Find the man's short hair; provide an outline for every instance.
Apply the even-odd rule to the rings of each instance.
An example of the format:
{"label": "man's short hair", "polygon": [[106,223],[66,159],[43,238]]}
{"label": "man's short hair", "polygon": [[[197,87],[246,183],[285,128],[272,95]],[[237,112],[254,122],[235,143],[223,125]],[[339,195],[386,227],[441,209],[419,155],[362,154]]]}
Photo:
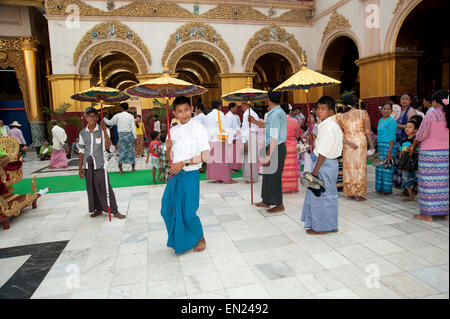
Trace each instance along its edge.
{"label": "man's short hair", "polygon": [[175,111],[177,106],[185,104],[192,105],[190,104],[190,100],[189,98],[184,96],[179,96],[181,97],[177,97],[173,102],[173,110]]}
{"label": "man's short hair", "polygon": [[271,88],[268,93],[268,99],[273,103],[279,104],[281,101],[282,93],[279,91],[273,91]]}
{"label": "man's short hair", "polygon": [[120,102],[120,106],[124,111],[128,110],[129,106],[130,105],[126,102],[122,102],[121,104]]}
{"label": "man's short hair", "polygon": [[87,107],[84,112],[85,115],[87,115],[91,113],[93,113],[98,116],[98,111],[93,107]]}
{"label": "man's short hair", "polygon": [[155,115],[154,113],[153,118],[159,119],[158,115],[156,113]]}
{"label": "man's short hair", "polygon": [[317,102],[316,104],[326,104],[329,110],[331,110],[335,112],[335,101],[332,97],[326,96],[322,96]]}
{"label": "man's short hair", "polygon": [[231,102],[228,106],[229,110],[230,110],[235,107],[237,106],[237,104],[233,102]]}
{"label": "man's short hair", "polygon": [[205,109],[205,108],[203,104],[201,103],[200,102],[197,106],[197,109],[200,109],[203,113]]}
{"label": "man's short hair", "polygon": [[221,106],[222,106],[222,102],[218,100],[213,100],[211,103],[212,108],[215,109]]}
{"label": "man's short hair", "polygon": [[50,121],[50,125],[57,125],[57,121],[53,119]]}

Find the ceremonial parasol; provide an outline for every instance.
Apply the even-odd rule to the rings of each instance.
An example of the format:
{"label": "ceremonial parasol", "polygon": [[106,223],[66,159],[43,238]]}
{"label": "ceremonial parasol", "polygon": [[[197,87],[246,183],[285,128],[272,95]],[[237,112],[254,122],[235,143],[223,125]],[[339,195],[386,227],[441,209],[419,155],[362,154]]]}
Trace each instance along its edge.
{"label": "ceremonial parasol", "polygon": [[[330,77],[324,75],[318,72],[308,69],[307,66],[304,55],[302,53],[302,65],[300,70],[276,88],[273,90],[285,91],[304,90],[306,94],[308,117],[310,116],[309,89],[315,87],[321,87],[334,85],[342,83],[341,82]],[[308,120],[308,127],[311,133],[310,123]],[[313,146],[311,142],[311,149]]]}
{"label": "ceremonial parasol", "polygon": [[[107,102],[108,103],[120,102],[129,99],[128,95],[118,90],[108,87],[104,87],[102,75],[101,62],[99,68],[99,81],[96,86],[75,94],[71,96],[72,99],[85,102],[95,102],[100,103],[101,115],[101,120],[103,120],[103,103]],[[111,222],[110,199],[109,194],[107,166],[107,158],[105,148],[105,143],[103,143],[104,163],[106,192],[108,211],[109,219]],[[102,130],[102,136],[104,140],[104,138]]]}
{"label": "ceremonial parasol", "polygon": [[222,98],[226,101],[233,102],[237,101],[242,102],[248,102],[249,106],[248,123],[249,121],[249,153],[250,171],[250,175],[251,183],[250,181],[251,189],[251,203],[253,206],[253,177],[252,168],[253,166],[252,161],[251,126],[250,117],[251,119],[251,103],[254,102],[264,100],[267,98],[267,91],[255,89],[251,87],[251,80],[249,77],[246,86],[246,88],[233,92],[223,95]]}

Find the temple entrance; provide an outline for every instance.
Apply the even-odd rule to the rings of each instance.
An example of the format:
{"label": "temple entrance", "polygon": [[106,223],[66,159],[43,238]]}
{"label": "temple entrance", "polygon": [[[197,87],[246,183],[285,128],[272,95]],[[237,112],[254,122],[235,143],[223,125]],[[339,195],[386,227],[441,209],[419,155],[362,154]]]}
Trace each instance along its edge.
{"label": "temple entrance", "polygon": [[[99,82],[99,68],[101,62],[102,69],[103,85],[109,87],[117,89],[122,91],[138,83],[136,76],[139,72],[137,65],[128,55],[120,52],[111,51],[100,55],[92,62],[89,73],[92,74],[91,85],[94,86]],[[130,112],[137,114],[141,114],[140,98],[133,98],[127,101],[130,107]],[[116,109],[119,103],[118,102],[113,111],[118,111]]]}
{"label": "temple entrance", "polygon": [[397,36],[396,47],[396,94],[398,95],[404,92],[409,92],[420,97],[424,97],[439,89],[449,89],[449,44],[446,31],[448,22],[448,13],[450,9],[450,5],[448,1],[444,0],[437,0],[433,1],[423,1],[414,8],[404,21]]}
{"label": "temple entrance", "polygon": [[[267,90],[275,88],[293,75],[293,68],[290,62],[282,55],[275,53],[270,53],[260,56],[255,63],[253,70],[256,75],[254,81],[254,87],[263,90]],[[293,92],[283,92],[282,102],[295,104]]]}
{"label": "temple entrance", "polygon": [[192,97],[192,105],[197,105],[200,101],[204,104],[206,108],[210,108],[212,100],[220,100],[221,92],[219,73],[221,73],[220,68],[215,59],[206,53],[198,52],[192,52],[182,57],[178,62],[176,66],[176,73],[179,73],[178,78],[204,87],[208,89],[208,92],[200,96],[196,96]]}
{"label": "temple entrance", "polygon": [[4,69],[0,68],[0,120],[2,120],[4,125],[8,126],[15,121],[22,125],[20,128],[27,143],[27,144],[31,144],[31,132],[29,123],[22,94],[14,68],[10,67]]}
{"label": "temple entrance", "polygon": [[322,73],[335,79],[341,81],[340,86],[324,87],[324,95],[328,95],[336,99],[339,99],[342,93],[352,91],[358,97],[360,93],[359,87],[358,72],[359,68],[354,62],[359,59],[359,55],[357,46],[353,40],[345,36],[340,36],[331,42],[325,53],[322,68]]}

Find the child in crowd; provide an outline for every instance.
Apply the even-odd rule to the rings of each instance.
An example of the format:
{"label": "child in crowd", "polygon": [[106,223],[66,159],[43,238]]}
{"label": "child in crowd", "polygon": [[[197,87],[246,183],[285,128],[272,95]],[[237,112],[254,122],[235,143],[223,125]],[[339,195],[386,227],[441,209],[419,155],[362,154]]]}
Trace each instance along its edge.
{"label": "child in crowd", "polygon": [[205,251],[206,245],[202,225],[197,213],[199,207],[200,191],[200,174],[199,170],[204,162],[208,161],[210,148],[208,138],[208,130],[201,124],[191,120],[193,108],[190,104],[190,99],[186,97],[178,97],[173,101],[174,114],[179,121],[178,125],[170,129],[171,139],[166,140],[166,147],[171,150],[174,158],[168,172],[172,174],[172,178],[168,180],[161,203],[161,214],[164,220],[168,233],[167,246],[173,248],[176,254],[180,254],[192,249],[196,252]]}
{"label": "child in crowd", "polygon": [[153,180],[153,183],[156,183],[155,174],[156,176],[156,171],[158,168],[159,172],[158,177],[158,181],[161,181],[160,176],[161,176],[160,163],[160,155],[158,154],[159,146],[161,145],[160,138],[160,133],[156,131],[151,132],[151,137],[152,141],[149,145],[149,152],[148,150],[147,155],[146,164],[150,163],[149,162],[149,158],[151,155],[151,164]]}
{"label": "child in crowd", "polygon": [[[89,212],[92,212],[91,217],[96,217],[108,211],[104,162],[104,149],[111,150],[111,143],[105,122],[102,121],[101,125],[97,124],[99,118],[97,110],[93,107],[89,107],[85,110],[84,117],[87,123],[86,128],[82,129],[79,135],[79,141],[78,145],[79,151],[79,175],[81,179],[85,179],[88,198]],[[107,181],[109,190],[108,193],[111,212],[116,218],[123,219],[126,217],[119,213],[117,204],[114,192],[108,180]]]}
{"label": "child in crowd", "polygon": [[[308,187],[306,193],[303,207],[301,220],[305,223],[305,227],[309,235],[323,235],[332,232],[338,232],[338,191],[336,186],[337,182],[339,168],[337,158],[341,156],[343,147],[343,133],[335,120],[335,102],[333,98],[324,95],[317,103],[317,108],[316,112],[320,122],[317,126],[317,136],[314,150],[312,154],[313,166],[312,174],[306,174],[301,180],[302,185]],[[312,178],[309,181],[307,177],[308,175]]]}
{"label": "child in crowd", "polygon": [[166,135],[162,135],[160,138],[161,142],[158,153],[160,156],[160,174],[162,174],[162,181],[167,181],[169,176],[168,172],[169,168],[169,160],[167,152],[167,148],[165,144],[166,139]]}
{"label": "child in crowd", "polygon": [[[411,151],[410,147],[414,145],[415,136],[421,124],[421,120],[417,119],[412,119],[407,122],[405,130],[407,137],[402,140],[400,144],[400,152],[399,159],[401,159],[404,153]],[[414,200],[415,196],[413,189],[414,189],[417,177],[417,170],[410,171],[402,170],[402,181],[401,186],[403,190],[401,193],[396,194],[396,196],[409,196],[403,200],[405,202]],[[419,153],[418,147],[413,152]]]}

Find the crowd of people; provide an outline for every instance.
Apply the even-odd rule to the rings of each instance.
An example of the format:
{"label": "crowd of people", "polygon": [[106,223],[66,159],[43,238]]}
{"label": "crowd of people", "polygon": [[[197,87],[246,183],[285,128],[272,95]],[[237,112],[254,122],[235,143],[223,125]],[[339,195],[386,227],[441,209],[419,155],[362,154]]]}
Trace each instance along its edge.
{"label": "crowd of people", "polygon": [[[420,107],[409,93],[402,94],[399,99],[394,96],[379,107],[381,116],[376,129],[371,128],[369,114],[353,95],[345,95],[340,103],[327,96],[322,97],[305,117],[300,108],[281,103],[281,93],[270,90],[268,94],[266,115],[258,114],[251,105],[230,103],[226,109],[220,100],[212,101],[210,110],[206,115],[204,105],[191,106],[189,99],[184,97],[177,98],[173,104],[174,119],[170,125],[171,138],[161,134],[161,126],[157,115],[153,116],[154,127],[149,140],[141,115],[134,116],[128,112],[128,103],[121,103],[122,112],[100,122],[97,111],[89,107],[84,114],[87,124],[72,147],[79,155],[79,175],[86,180],[90,211],[93,218],[105,210],[105,190],[108,186],[112,213],[119,218],[126,218],[118,212],[113,190],[104,176],[104,150],[117,151],[120,174],[124,174],[122,164],[131,164],[134,173],[136,157],[144,156],[147,148],[146,164],[152,169],[153,181],[168,182],[163,196],[161,213],[166,223],[169,234],[168,245],[178,253],[191,249],[202,251],[206,245],[200,221],[196,214],[199,203],[199,171],[206,167],[206,176],[211,182],[230,184],[238,183],[231,175],[242,169],[244,183],[256,183],[262,174],[261,200],[255,206],[267,208],[268,213],[284,212],[283,193],[298,193],[299,181],[307,189],[301,217],[309,234],[325,234],[338,231],[338,192],[342,191],[349,200],[362,201],[367,200],[367,162],[376,167],[375,190],[383,196],[390,196],[395,188],[402,188],[396,196],[404,196],[404,201],[412,201],[418,193],[419,211],[413,218],[431,222],[437,215],[448,219],[449,201],[448,187],[450,110],[448,91],[437,91],[429,98],[424,98]],[[41,159],[50,159],[50,167],[66,167],[67,135],[55,121],[51,121],[53,144],[46,142],[40,151]],[[26,151],[26,144],[17,122],[12,122],[10,130],[0,122],[2,133],[16,138],[21,146],[21,151]],[[172,213],[176,206],[182,219],[176,219]],[[173,163],[169,166],[169,149]],[[239,107],[243,113],[242,119],[238,114]]]}

